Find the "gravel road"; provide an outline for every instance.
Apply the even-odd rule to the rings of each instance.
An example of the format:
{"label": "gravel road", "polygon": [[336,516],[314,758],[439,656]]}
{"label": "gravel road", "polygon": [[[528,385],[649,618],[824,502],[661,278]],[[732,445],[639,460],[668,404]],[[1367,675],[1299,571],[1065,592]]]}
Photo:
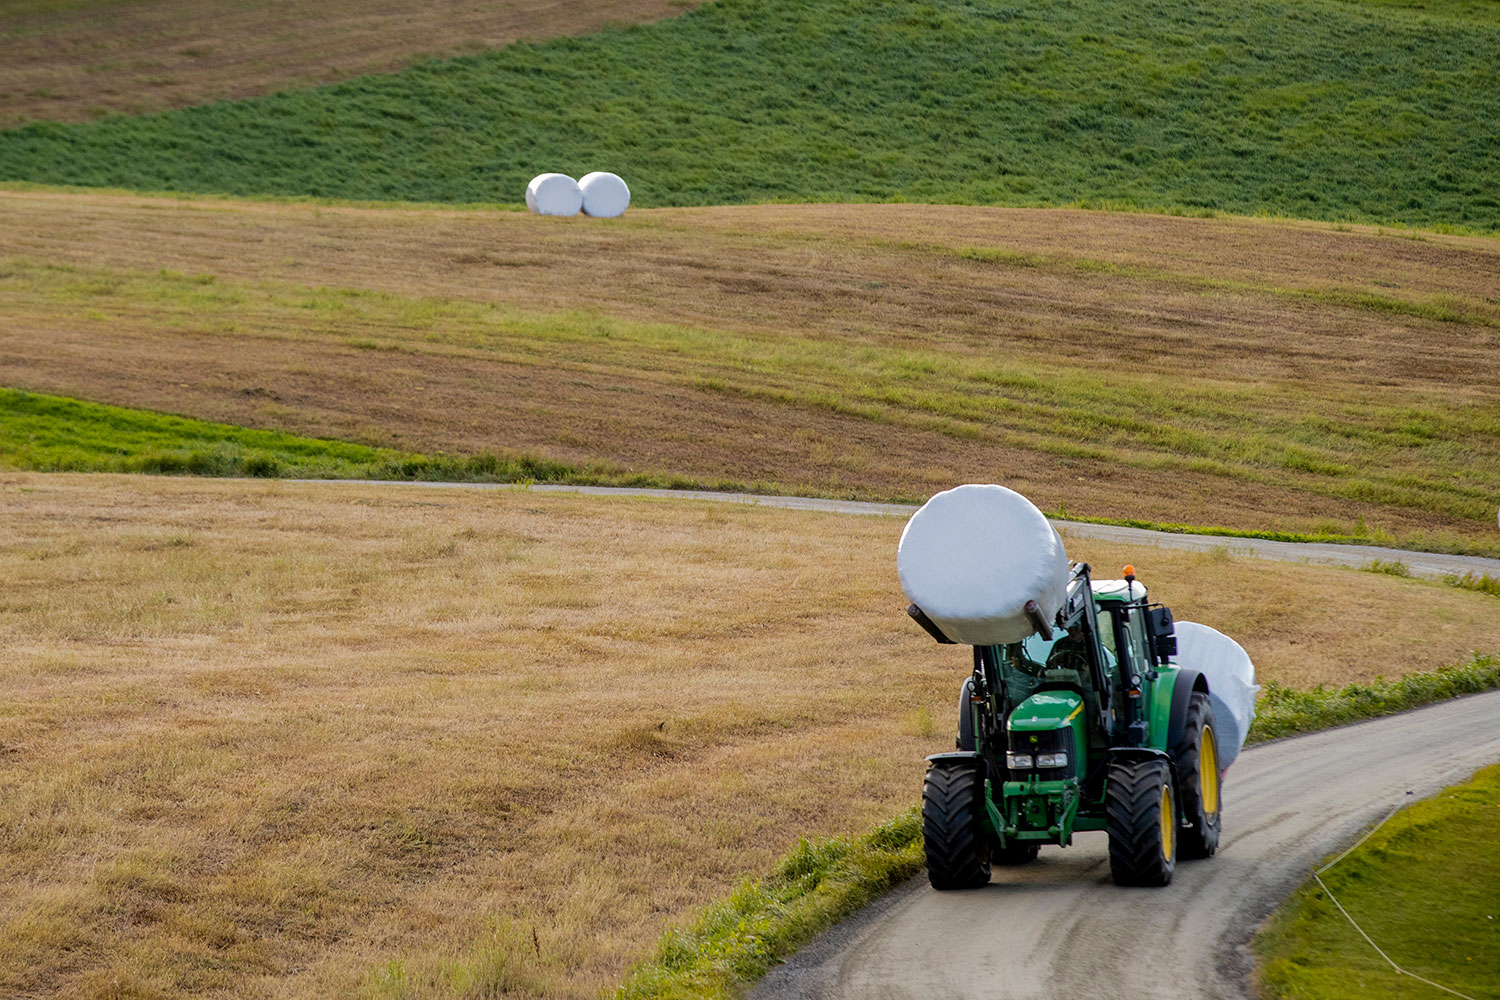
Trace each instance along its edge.
{"label": "gravel road", "polygon": [[1426,796],[1500,759],[1500,692],[1491,692],[1361,724],[1250,748],[1230,767],[1224,788],[1223,841],[1214,859],[1180,863],[1172,885],[1164,889],[1121,889],[1110,883],[1105,834],[1081,833],[1071,848],[1044,847],[1037,863],[1017,869],[997,869],[993,884],[981,890],[938,894],[917,878],[815,941],[760,983],[751,1000],[928,1000],[1027,1000],[1065,996],[1079,1000],[1162,1000],[1247,997],[1251,958],[1246,946],[1255,928],[1308,874],[1314,863],[1350,843],[1398,803]]}
{"label": "gravel road", "polygon": [[[1203,551],[1223,546],[1234,553],[1275,560],[1361,567],[1375,560],[1404,562],[1415,576],[1461,575],[1470,572],[1500,577],[1500,559],[1419,552],[1372,546],[1319,543],[1298,543],[1234,537],[1183,534],[1135,528],[1056,520],[1052,522],[1067,536],[1146,544],[1161,547]],[[488,489],[528,489],[534,492],[562,492],[586,495],[644,497],[715,501],[858,515],[909,517],[917,507],[908,505],[786,496],[774,496],[724,492],[538,484],[525,487],[509,484],[408,482],[404,481],[318,480],[327,483],[349,482],[425,488]]]}

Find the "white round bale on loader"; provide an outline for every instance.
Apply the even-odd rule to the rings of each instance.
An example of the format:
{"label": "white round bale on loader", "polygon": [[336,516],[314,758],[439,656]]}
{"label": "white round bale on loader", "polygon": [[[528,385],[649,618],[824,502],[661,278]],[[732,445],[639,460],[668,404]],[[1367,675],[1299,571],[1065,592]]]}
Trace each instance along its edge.
{"label": "white round bale on loader", "polygon": [[622,216],[630,203],[630,191],[623,179],[613,173],[594,170],[580,179],[579,186],[582,193],[582,210],[589,217],[612,218]]}
{"label": "white round bale on loader", "polygon": [[536,176],[527,186],[525,200],[529,211],[539,215],[571,217],[577,215],[582,205],[582,195],[578,182],[566,175],[558,173],[546,173]]}
{"label": "white round bale on loader", "polygon": [[1243,746],[1255,713],[1255,697],[1259,687],[1255,681],[1254,666],[1247,652],[1233,639],[1208,626],[1187,621],[1177,621],[1174,625],[1178,652],[1172,659],[1177,666],[1201,671],[1208,683],[1215,724],[1215,740],[1220,766],[1226,769],[1234,760]]}
{"label": "white round bale on loader", "polygon": [[1044,515],[1025,497],[1000,485],[964,485],[935,495],[914,514],[903,531],[898,550],[898,576],[904,593],[948,638],[963,644],[986,645],[1021,641],[1036,630],[1024,606],[1035,599],[1041,618],[1051,623],[1065,600],[1070,568],[1062,541]]}

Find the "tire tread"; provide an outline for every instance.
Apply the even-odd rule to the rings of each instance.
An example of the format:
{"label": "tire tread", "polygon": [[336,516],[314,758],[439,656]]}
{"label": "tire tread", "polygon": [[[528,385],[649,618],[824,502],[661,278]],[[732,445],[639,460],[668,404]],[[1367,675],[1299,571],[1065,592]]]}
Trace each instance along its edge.
{"label": "tire tread", "polygon": [[975,769],[960,767],[935,767],[928,770],[923,792],[923,824],[924,850],[929,881],[934,888],[942,890],[975,888],[988,884],[991,874],[988,835],[982,824],[978,810],[982,808],[982,784]]}
{"label": "tire tread", "polygon": [[1116,884],[1124,886],[1164,886],[1171,882],[1175,859],[1163,859],[1160,829],[1160,798],[1162,784],[1171,782],[1170,770],[1165,760],[1128,760],[1112,763],[1107,774],[1106,811],[1111,873]]}

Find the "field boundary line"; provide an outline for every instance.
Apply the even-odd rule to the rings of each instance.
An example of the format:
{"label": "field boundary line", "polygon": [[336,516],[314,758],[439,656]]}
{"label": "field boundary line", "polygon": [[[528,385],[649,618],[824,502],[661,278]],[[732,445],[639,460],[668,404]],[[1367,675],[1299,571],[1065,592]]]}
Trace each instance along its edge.
{"label": "field boundary line", "polygon": [[[1294,542],[1226,535],[1193,534],[1056,519],[1050,520],[1066,536],[1204,552],[1225,548],[1232,554],[1277,561],[1363,568],[1373,560],[1402,561],[1413,576],[1433,578],[1470,573],[1500,577],[1500,559],[1405,550],[1375,546],[1318,542]],[[499,483],[437,482],[413,480],[348,480],[290,479],[285,482],[328,484],[347,484],[487,490],[523,490],[601,496],[612,496],[713,501],[864,516],[910,517],[917,505],[798,496],[636,487],[614,487],[545,483]]]}

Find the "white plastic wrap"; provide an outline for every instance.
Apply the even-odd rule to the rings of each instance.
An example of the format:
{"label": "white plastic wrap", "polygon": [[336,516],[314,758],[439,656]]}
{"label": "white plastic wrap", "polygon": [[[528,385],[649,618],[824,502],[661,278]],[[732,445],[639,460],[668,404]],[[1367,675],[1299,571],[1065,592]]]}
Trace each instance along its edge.
{"label": "white plastic wrap", "polygon": [[544,173],[532,179],[526,190],[525,198],[528,209],[534,214],[556,216],[576,216],[582,207],[582,194],[578,182],[569,176],[557,173]]}
{"label": "white plastic wrap", "polygon": [[622,216],[630,204],[630,191],[624,180],[614,173],[595,171],[587,174],[578,181],[582,196],[582,211],[590,217],[611,218]]}
{"label": "white plastic wrap", "polygon": [[1023,609],[1028,600],[1036,600],[1042,617],[1050,623],[1065,600],[1069,567],[1062,541],[1044,515],[1021,494],[997,485],[964,485],[935,495],[913,515],[903,531],[898,550],[898,576],[904,593],[947,637],[961,644],[983,645],[1021,641],[1036,630]]}
{"label": "white plastic wrap", "polygon": [[1255,713],[1255,698],[1259,687],[1255,681],[1254,666],[1247,652],[1233,639],[1206,625],[1185,621],[1176,621],[1175,628],[1178,650],[1173,660],[1178,666],[1200,671],[1208,682],[1215,723],[1215,741],[1221,767],[1227,768],[1237,756],[1245,741]]}

